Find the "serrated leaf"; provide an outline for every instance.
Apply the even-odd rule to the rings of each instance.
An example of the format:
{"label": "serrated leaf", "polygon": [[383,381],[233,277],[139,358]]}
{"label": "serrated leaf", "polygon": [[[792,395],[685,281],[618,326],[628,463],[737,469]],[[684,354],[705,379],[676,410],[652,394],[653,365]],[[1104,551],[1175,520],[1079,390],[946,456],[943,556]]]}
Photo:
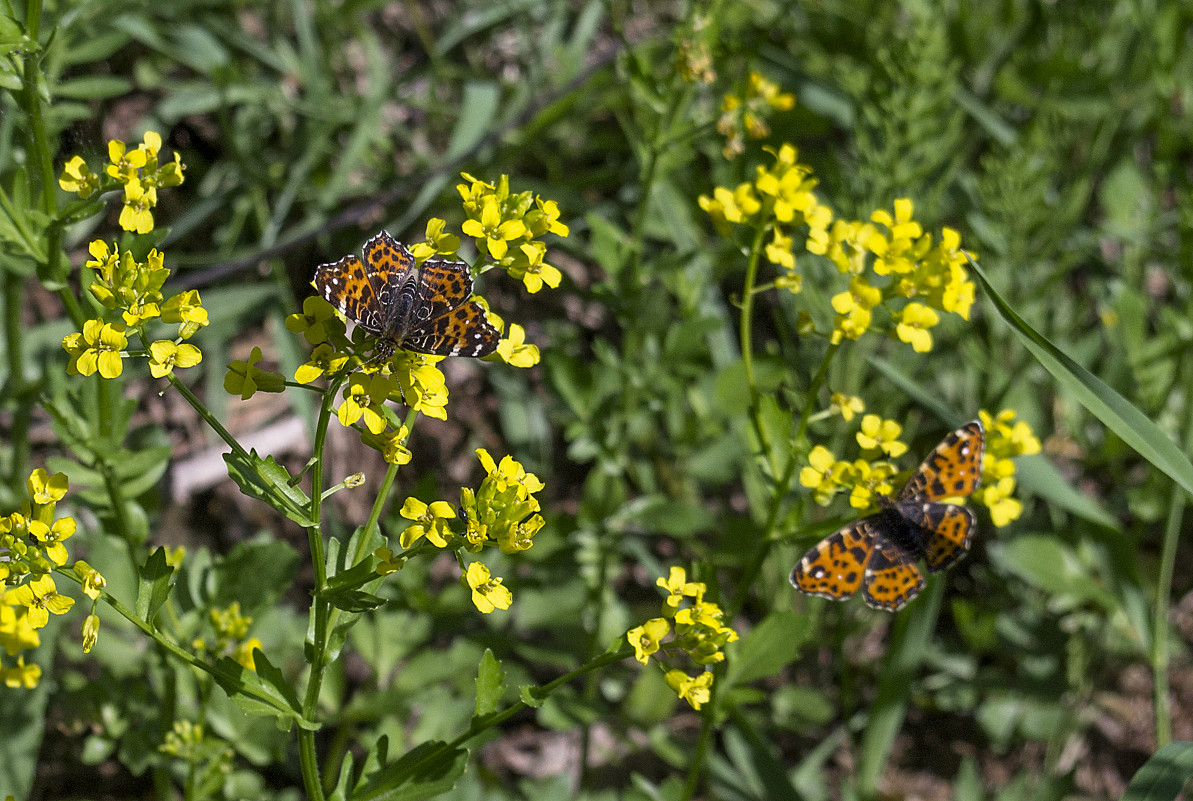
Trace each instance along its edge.
{"label": "serrated leaf", "polygon": [[424,801],[450,791],[467,767],[468,751],[460,748],[447,749],[443,742],[434,741],[420,744],[397,761],[387,766],[371,777],[367,783],[351,796],[352,801]]}
{"label": "serrated leaf", "polygon": [[533,685],[524,685],[519,688],[519,696],[521,701],[531,708],[538,708],[544,703],[549,694],[540,687]]}
{"label": "serrated leaf", "polygon": [[228,467],[229,475],[245,495],[262,501],[304,528],[315,524],[308,515],[310,500],[300,488],[289,483],[292,478],[283,466],[277,464],[272,455],[263,459],[253,449],[247,459],[234,452],[223,455]]}
{"label": "serrated leaf", "polygon": [[494,657],[490,649],[486,649],[479,664],[476,682],[477,694],[475,712],[475,717],[480,717],[492,714],[496,711],[498,703],[504,691],[506,672],[501,669],[501,662]]}
{"label": "serrated leaf", "polygon": [[167,563],[164,548],[158,547],[147,559],[140,571],[136,608],[138,616],[146,622],[151,622],[168,597],[173,585],[174,569]]}
{"label": "serrated leaf", "polygon": [[260,650],[256,649],[253,654],[256,671],[249,670],[228,657],[221,658],[214,666],[212,672],[215,679],[228,696],[246,715],[255,716],[275,717],[281,721],[290,721],[307,730],[318,730],[321,726],[302,717],[297,699],[292,688],[278,669],[274,667]]}

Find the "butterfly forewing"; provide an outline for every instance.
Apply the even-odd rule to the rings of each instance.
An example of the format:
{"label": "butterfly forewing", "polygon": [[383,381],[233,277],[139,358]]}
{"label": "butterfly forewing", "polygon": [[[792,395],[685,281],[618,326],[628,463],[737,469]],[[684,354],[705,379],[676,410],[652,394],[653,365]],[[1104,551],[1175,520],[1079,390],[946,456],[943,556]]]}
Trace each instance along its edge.
{"label": "butterfly forewing", "polygon": [[868,517],[855,521],[830,535],[808,551],[792,571],[790,578],[791,583],[803,592],[837,600],[842,600],[853,595],[861,585],[869,561],[874,550],[873,518]]}
{"label": "butterfly forewing", "polygon": [[943,498],[968,496],[977,488],[981,474],[981,466],[984,443],[984,433],[981,421],[975,419],[955,431],[944,439],[922,463],[899,493],[897,500],[903,502],[918,500],[936,501]]}
{"label": "butterfly forewing", "polygon": [[923,575],[907,552],[885,541],[878,535],[872,555],[865,571],[862,588],[862,599],[873,608],[895,612],[916,596],[925,584]]}

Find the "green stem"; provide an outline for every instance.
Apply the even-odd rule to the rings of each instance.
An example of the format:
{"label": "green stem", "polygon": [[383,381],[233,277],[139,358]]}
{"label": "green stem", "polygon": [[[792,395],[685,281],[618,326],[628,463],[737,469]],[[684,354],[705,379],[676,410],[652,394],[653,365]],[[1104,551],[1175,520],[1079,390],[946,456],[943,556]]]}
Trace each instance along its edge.
{"label": "green stem", "polygon": [[[1168,515],[1166,522],[1154,608],[1152,656],[1156,747],[1160,748],[1170,742],[1172,737],[1168,674],[1170,662],[1169,649],[1169,617],[1171,590],[1183,516],[1187,501],[1186,492],[1174,485],[1172,489]],[[1193,449],[1193,418],[1187,424],[1185,448],[1186,452]]]}
{"label": "green stem", "polygon": [[[473,719],[467,731],[449,743],[444,743],[427,751],[420,759],[411,763],[402,774],[391,778],[384,786],[373,788],[371,797],[384,797],[386,792],[401,785],[409,776],[417,774],[424,764],[439,762],[443,756],[456,750],[475,737],[511,718],[529,707],[526,702],[520,700],[503,710],[489,715]],[[605,653],[582,666],[540,687],[523,688],[523,695],[544,699],[557,689],[588,673],[633,656],[634,652],[632,647],[627,646],[615,652]]]}
{"label": "green stem", "polygon": [[793,448],[782,474],[775,485],[763,530],[762,540],[746,568],[731,603],[726,606],[726,618],[732,618],[741,608],[774,543],[774,536],[787,494],[790,492],[798,464],[798,449],[805,436],[819,390],[823,385],[832,361],[839,349],[839,344],[830,344],[823,357],[822,361],[805,394],[798,424],[792,440]]}
{"label": "green stem", "polygon": [[25,298],[24,293],[25,279],[17,274],[4,271],[5,316],[4,326],[10,385],[9,391],[16,399],[16,408],[10,430],[12,434],[8,485],[18,494],[29,471],[30,445],[27,434],[30,429],[30,424],[35,397],[25,377],[25,369],[22,316]]}
{"label": "green stem", "polygon": [[165,376],[173,388],[178,391],[207,424],[232,450],[238,457],[247,460],[251,458],[232,434],[225,429],[218,419],[213,416],[202,401],[183,383],[171,372]]}
{"label": "green stem", "polygon": [[716,725],[716,697],[719,685],[724,675],[723,663],[713,667],[714,679],[711,686],[709,701],[701,706],[701,727],[692,759],[689,765],[687,776],[681,797],[685,801],[690,801],[695,797],[700,779],[704,773]]}
{"label": "green stem", "polygon": [[768,461],[772,480],[779,472],[777,458],[762,421],[759,407],[760,393],[758,389],[754,370],[752,336],[754,301],[755,293],[754,288],[766,226],[759,226],[756,231],[749,254],[742,293],[741,313],[739,320],[739,336],[742,359],[750,394],[749,416],[761,456]]}

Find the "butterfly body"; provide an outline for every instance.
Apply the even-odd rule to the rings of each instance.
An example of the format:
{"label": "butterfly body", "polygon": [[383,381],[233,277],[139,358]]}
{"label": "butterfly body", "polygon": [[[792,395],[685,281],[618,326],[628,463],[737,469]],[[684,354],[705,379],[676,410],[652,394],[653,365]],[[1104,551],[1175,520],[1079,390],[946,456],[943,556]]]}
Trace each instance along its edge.
{"label": "butterfly body", "polygon": [[865,602],[873,608],[895,611],[915,597],[926,582],[916,563],[924,560],[930,572],[941,571],[966,554],[977,518],[972,510],[941,499],[968,496],[978,487],[985,436],[980,421],[974,420],[949,435],[924,461],[897,496],[878,496],[878,511],[833,533],[809,550],[792,571],[791,583],[803,592],[837,600],[848,598],[860,589]]}
{"label": "butterfly body", "polygon": [[467,265],[461,262],[437,258],[428,259],[416,270],[413,254],[383,231],[365,243],[363,263],[355,254],[336,262],[318,265],[313,281],[320,294],[365,331],[377,338],[376,355],[386,359],[397,349],[432,355],[481,357],[493,353],[501,336],[488,320],[483,307],[471,297],[473,284]]}

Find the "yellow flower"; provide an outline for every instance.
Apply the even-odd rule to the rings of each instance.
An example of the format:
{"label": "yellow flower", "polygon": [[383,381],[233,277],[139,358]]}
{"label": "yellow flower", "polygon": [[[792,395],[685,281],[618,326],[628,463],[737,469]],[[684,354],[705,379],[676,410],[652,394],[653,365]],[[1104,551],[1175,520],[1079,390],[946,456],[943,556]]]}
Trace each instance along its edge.
{"label": "yellow flower", "polygon": [[814,500],[820,505],[827,505],[840,487],[846,465],[842,462],[838,462],[830,451],[823,446],[818,445],[813,448],[808,457],[809,464],[800,469],[799,479],[800,485],[812,490]]}
{"label": "yellow flower", "polygon": [[546,247],[544,243],[537,241],[530,241],[522,244],[512,252],[509,262],[508,271],[511,277],[522,280],[528,292],[537,293],[545,285],[553,289],[558,287],[563,275],[558,269],[544,261]]}
{"label": "yellow flower", "polygon": [[864,450],[879,450],[893,458],[897,458],[907,451],[907,445],[897,440],[902,431],[901,425],[893,420],[884,420],[879,415],[868,414],[863,417],[860,430],[856,437],[859,444]]}
{"label": "yellow flower", "polygon": [[392,550],[386,547],[380,547],[373,552],[374,557],[379,561],[374,571],[379,575],[383,576],[388,575],[401,569],[407,560],[403,557],[395,558]]}
{"label": "yellow flower", "polygon": [[263,643],[256,637],[252,637],[245,640],[235,647],[232,654],[232,659],[245,668],[251,671],[256,671],[254,656],[254,649],[263,649]]}
{"label": "yellow flower", "polygon": [[669,617],[674,616],[684,597],[702,598],[707,586],[700,582],[688,582],[685,569],[674,565],[666,578],[661,577],[656,580],[656,585],[668,591],[668,596],[664,601],[663,613]]}
{"label": "yellow flower", "polygon": [[527,232],[524,224],[521,219],[503,219],[502,209],[497,197],[492,195],[484,198],[479,219],[469,219],[462,224],[462,231],[476,240],[478,248],[496,260],[501,260],[505,255],[510,241],[523,237]]}
{"label": "yellow flower", "polygon": [[472,600],[477,609],[486,615],[497,609],[507,610],[513,602],[512,594],[507,588],[503,586],[501,578],[492,578],[490,572],[486,566],[479,562],[473,562],[468,566],[465,576],[466,582],[472,593]]}
{"label": "yellow flower", "polygon": [[99,176],[92,172],[81,157],[76,155],[65,164],[58,183],[64,191],[75,193],[85,199],[89,197],[98,189],[100,182]]}
{"label": "yellow flower", "polygon": [[700,709],[702,705],[710,700],[713,680],[713,673],[708,671],[703,672],[696,677],[690,677],[681,670],[675,669],[667,672],[665,678],[668,684],[677,694],[680,699],[685,700],[696,710]]}
{"label": "yellow flower", "polygon": [[525,343],[525,331],[523,327],[517,324],[511,324],[507,336],[499,341],[496,351],[503,361],[512,366],[527,368],[539,363],[540,359],[540,353],[537,345]]}
{"label": "yellow flower", "polygon": [[76,522],[70,517],[63,517],[53,523],[52,527],[37,519],[30,520],[28,524],[28,531],[37,541],[43,544],[43,552],[56,566],[64,565],[68,558],[68,552],[62,542],[72,536],[76,530]]}
{"label": "yellow flower", "polygon": [[407,497],[400,512],[401,516],[414,522],[403,531],[400,538],[400,544],[403,549],[408,549],[418,540],[425,536],[431,543],[440,548],[444,548],[453,534],[446,521],[457,517],[455,509],[446,501],[434,501],[430,505],[414,497]]}
{"label": "yellow flower", "polygon": [[32,626],[28,610],[12,603],[4,595],[0,595],[0,644],[9,656],[13,656],[24,650],[31,650],[40,646],[40,637],[38,631]]}
{"label": "yellow flower", "polygon": [[296,333],[302,333],[307,342],[313,345],[320,345],[333,336],[342,336],[346,329],[344,321],[339,318],[335,308],[323,298],[316,295],[312,295],[303,300],[302,314],[290,314],[285,321],[286,330]]}
{"label": "yellow flower", "polygon": [[47,574],[5,593],[5,602],[25,607],[28,611],[29,623],[35,630],[44,627],[48,621],[50,613],[62,615],[74,605],[74,600],[57,592],[52,577]]}
{"label": "yellow flower", "polygon": [[896,317],[898,321],[896,328],[896,332],[900,340],[912,345],[914,350],[919,353],[929,352],[932,348],[932,337],[929,330],[939,322],[939,316],[933,309],[915,302],[906,305],[902,311]]}
{"label": "yellow flower", "polygon": [[67,493],[69,486],[68,478],[63,472],[58,472],[49,477],[46,470],[39,468],[32,472],[26,482],[27,490],[34,504],[45,504],[54,503],[64,498]]}
{"label": "yellow flower", "polygon": [[851,422],[855,415],[864,411],[865,407],[864,402],[860,397],[847,395],[840,393],[835,393],[831,396],[830,403],[830,411],[840,414],[846,422]]}
{"label": "yellow flower", "polygon": [[155,378],[161,378],[172,373],[175,367],[186,368],[197,365],[203,358],[200,349],[188,343],[178,344],[168,340],[159,340],[150,344],[149,349],[151,355],[150,364],[151,375]]}
{"label": "yellow flower", "polygon": [[42,672],[40,667],[36,664],[25,666],[24,657],[20,656],[16,667],[10,668],[0,668],[0,672],[6,686],[13,689],[18,688],[32,689],[36,687]]}
{"label": "yellow flower", "polygon": [[670,631],[670,624],[665,618],[656,618],[648,621],[644,624],[628,631],[626,637],[628,642],[635,649],[635,658],[644,665],[648,663],[649,657],[659,650],[660,642]]}
{"label": "yellow flower", "polygon": [[431,218],[428,222],[425,230],[427,241],[410,246],[410,250],[418,264],[435,255],[452,256],[457,253],[460,246],[460,239],[455,235],[444,231],[446,223],[443,219]]}
{"label": "yellow flower", "polygon": [[77,560],[72,567],[72,571],[76,577],[80,579],[82,591],[92,600],[96,600],[106,586],[106,579],[86,562],[82,560]]}
{"label": "yellow flower", "polygon": [[122,229],[142,234],[152,231],[154,227],[154,221],[152,213],[153,203],[152,197],[139,180],[134,177],[125,182],[123,208],[119,217],[118,222]]}
{"label": "yellow flower", "polygon": [[866,509],[872,506],[876,495],[890,495],[894,492],[890,479],[897,473],[892,463],[880,461],[871,463],[861,459],[854,461],[849,467],[848,481],[852,484],[850,499],[850,506],[857,509]]}
{"label": "yellow flower", "polygon": [[171,324],[176,323],[180,324],[179,337],[183,339],[188,339],[202,327],[208,325],[208,312],[202,307],[198,290],[187,290],[166,300],[162,306],[161,321]]}
{"label": "yellow flower", "polygon": [[994,484],[981,487],[977,492],[975,498],[989,509],[992,521],[996,527],[1003,527],[1019,517],[1022,512],[1022,502],[1012,497],[1016,483],[1013,477],[1005,477],[1000,479]]}
{"label": "yellow flower", "polygon": [[98,617],[94,614],[89,614],[84,620],[81,631],[83,648],[84,654],[89,653],[97,643],[100,621]]}
{"label": "yellow flower", "polygon": [[784,267],[789,270],[795,270],[795,259],[793,251],[793,238],[782,233],[780,229],[776,226],[773,233],[773,239],[765,248],[766,258],[772,263]]}
{"label": "yellow flower", "polygon": [[98,371],[103,378],[111,379],[120,376],[122,372],[122,351],[127,345],[124,325],[120,323],[105,323],[99,319],[85,321],[82,333],[71,334],[63,339],[63,347],[72,357],[68,369],[68,374],[91,375]]}

